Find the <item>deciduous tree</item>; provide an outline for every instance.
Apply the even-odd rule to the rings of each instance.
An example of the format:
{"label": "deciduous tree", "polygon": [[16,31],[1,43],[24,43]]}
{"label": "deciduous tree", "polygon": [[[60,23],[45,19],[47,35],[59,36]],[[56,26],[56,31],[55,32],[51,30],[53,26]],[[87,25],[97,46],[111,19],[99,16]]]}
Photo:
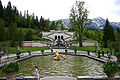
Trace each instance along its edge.
{"label": "deciduous tree", "polygon": [[81,46],[83,46],[82,42],[83,30],[85,27],[86,26],[90,24],[91,22],[90,18],[89,20],[88,17],[89,12],[85,7],[85,2],[83,1],[76,1],[76,2],[75,6],[74,4],[71,10],[70,19],[70,23],[74,25],[73,26],[75,30],[75,37],[78,37],[76,38],[79,42],[79,46],[83,47]]}

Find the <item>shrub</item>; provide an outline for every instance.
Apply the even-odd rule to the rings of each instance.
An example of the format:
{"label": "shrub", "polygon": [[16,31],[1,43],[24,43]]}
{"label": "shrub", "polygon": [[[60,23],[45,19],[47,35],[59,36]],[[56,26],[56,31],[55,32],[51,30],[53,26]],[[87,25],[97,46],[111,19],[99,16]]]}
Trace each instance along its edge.
{"label": "shrub", "polygon": [[8,64],[4,64],[2,70],[4,73],[18,72],[20,67],[19,68],[19,64],[16,62],[12,62]]}
{"label": "shrub", "polygon": [[[114,77],[114,74],[118,72],[119,71],[118,64],[119,63],[112,61],[108,61],[110,62],[106,62],[103,67],[104,71],[108,77]],[[111,76],[112,73],[113,76]]]}
{"label": "shrub", "polygon": [[120,57],[120,52],[116,53],[115,54],[116,57]]}

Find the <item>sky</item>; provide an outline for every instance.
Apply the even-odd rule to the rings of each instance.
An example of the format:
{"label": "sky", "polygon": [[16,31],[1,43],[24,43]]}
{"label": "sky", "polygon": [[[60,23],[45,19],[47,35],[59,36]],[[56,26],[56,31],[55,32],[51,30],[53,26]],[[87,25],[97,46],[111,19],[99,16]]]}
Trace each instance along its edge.
{"label": "sky", "polygon": [[[44,17],[42,18],[53,20],[65,19],[69,18],[70,11],[73,5],[74,3],[75,5],[76,0],[1,0],[3,5],[3,6],[7,6],[7,3],[10,1],[12,5],[16,6],[19,11],[23,11],[21,12],[24,13],[24,11],[28,10],[31,15],[33,13],[40,18],[42,16]],[[88,11],[90,11],[88,16],[90,19],[98,17],[103,17],[104,19],[108,18],[110,22],[120,22],[120,0],[81,0],[86,2],[85,3],[85,4]]]}

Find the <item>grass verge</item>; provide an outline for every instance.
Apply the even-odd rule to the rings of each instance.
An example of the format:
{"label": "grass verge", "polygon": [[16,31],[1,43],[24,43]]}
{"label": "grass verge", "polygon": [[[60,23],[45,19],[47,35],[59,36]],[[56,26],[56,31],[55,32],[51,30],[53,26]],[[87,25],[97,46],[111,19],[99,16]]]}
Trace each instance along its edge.
{"label": "grass verge", "polygon": [[[37,51],[51,49],[48,47],[23,47],[25,48],[20,48],[20,49],[22,53],[30,51]],[[9,53],[11,54],[15,54],[16,52],[16,47],[10,47],[10,52]]]}
{"label": "grass verge", "polygon": [[[70,46],[69,49],[75,50],[75,49],[83,51],[88,51],[89,49],[90,52],[94,52],[96,48],[97,53],[98,52],[98,48],[94,47],[82,47]],[[106,54],[108,49],[109,50],[108,48],[103,48],[103,49]],[[114,53],[114,50],[111,52]],[[102,50],[101,49],[101,51],[102,51]]]}

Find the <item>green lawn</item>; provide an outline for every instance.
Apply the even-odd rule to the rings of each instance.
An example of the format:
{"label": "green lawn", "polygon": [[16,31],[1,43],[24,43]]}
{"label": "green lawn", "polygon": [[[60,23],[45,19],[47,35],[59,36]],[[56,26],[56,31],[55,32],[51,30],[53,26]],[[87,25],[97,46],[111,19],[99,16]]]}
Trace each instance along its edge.
{"label": "green lawn", "polygon": [[[89,49],[90,52],[94,52],[95,48],[96,47],[78,47],[72,46],[68,48],[74,50],[76,48],[78,50],[84,51],[88,51]],[[103,49],[106,54],[108,49],[109,50],[108,48],[103,48]],[[98,47],[97,50],[98,52]],[[113,50],[113,52],[114,52],[114,51]]]}
{"label": "green lawn", "polygon": [[[35,51],[44,50],[51,49],[48,47],[24,47],[24,49],[20,48],[21,52],[23,53],[24,52],[28,52],[30,50],[31,51]],[[10,54],[15,54],[16,52],[16,48],[14,47],[10,47]]]}
{"label": "green lawn", "polygon": [[22,29],[22,30],[25,36],[25,34],[26,34],[28,30],[30,30],[34,33],[38,32],[38,29],[34,29],[28,28],[17,28],[18,30],[21,29]]}

